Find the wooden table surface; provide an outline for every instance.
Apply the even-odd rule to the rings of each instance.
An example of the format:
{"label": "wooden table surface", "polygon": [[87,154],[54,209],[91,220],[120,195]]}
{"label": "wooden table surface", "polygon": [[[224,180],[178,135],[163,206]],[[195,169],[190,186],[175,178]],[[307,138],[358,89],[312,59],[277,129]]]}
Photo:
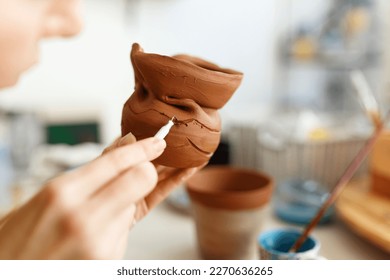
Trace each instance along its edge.
{"label": "wooden table surface", "polygon": [[336,204],[340,218],[355,232],[360,236],[380,248],[381,248],[390,254],[390,198],[376,194],[370,190],[370,183],[368,178],[363,178],[351,182],[341,194]]}
{"label": "wooden table surface", "polygon": [[[175,209],[165,202],[155,209],[143,220],[138,223],[130,233],[128,246],[125,259],[139,259],[144,260],[157,259],[199,259],[197,248],[194,224],[191,216]],[[341,219],[336,216],[333,222],[329,224],[319,226],[314,230],[313,235],[319,239],[322,244],[321,253],[325,258],[332,260],[385,260],[390,259],[390,254],[378,248],[359,236],[347,226]],[[264,209],[266,215],[263,224],[263,230],[281,227],[287,227],[292,225],[282,222],[273,215],[272,206],[270,205]]]}

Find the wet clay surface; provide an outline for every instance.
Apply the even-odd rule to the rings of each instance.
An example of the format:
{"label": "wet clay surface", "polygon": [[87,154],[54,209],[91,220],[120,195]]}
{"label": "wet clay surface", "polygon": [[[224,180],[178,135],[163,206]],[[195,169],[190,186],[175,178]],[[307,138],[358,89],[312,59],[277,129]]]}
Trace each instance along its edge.
{"label": "wet clay surface", "polygon": [[178,55],[172,57],[148,53],[144,53],[142,48],[137,44],[133,44],[131,55],[131,60],[135,75],[135,91],[124,105],[122,113],[122,135],[132,132],[138,140],[152,136],[175,115],[177,120],[166,138],[167,147],[164,153],[154,162],[166,166],[180,168],[196,167],[208,162],[218,146],[221,134],[221,120],[218,112],[228,101],[241,83],[243,74],[234,70],[222,68],[202,59],[185,55]]}
{"label": "wet clay surface", "polygon": [[258,208],[267,204],[271,198],[273,187],[273,181],[268,175],[252,170],[221,166],[208,167],[197,173],[187,181],[187,189],[191,199],[201,204],[211,207],[223,209],[238,210]]}

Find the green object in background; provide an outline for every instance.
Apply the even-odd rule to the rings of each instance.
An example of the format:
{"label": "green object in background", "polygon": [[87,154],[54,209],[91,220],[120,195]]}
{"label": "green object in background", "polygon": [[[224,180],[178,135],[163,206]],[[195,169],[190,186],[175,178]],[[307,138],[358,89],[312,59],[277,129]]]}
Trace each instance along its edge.
{"label": "green object in background", "polygon": [[73,145],[87,142],[100,143],[99,131],[99,127],[97,123],[83,123],[81,124],[54,124],[46,126],[46,142],[49,144],[66,144]]}

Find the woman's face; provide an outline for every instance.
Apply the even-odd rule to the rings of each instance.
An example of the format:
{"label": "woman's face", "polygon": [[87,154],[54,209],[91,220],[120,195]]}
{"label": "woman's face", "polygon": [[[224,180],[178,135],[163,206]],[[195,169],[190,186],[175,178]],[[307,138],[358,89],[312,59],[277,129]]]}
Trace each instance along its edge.
{"label": "woman's face", "polygon": [[0,0],[0,88],[11,86],[17,82],[21,74],[28,69],[38,61],[39,53],[39,41],[44,38],[55,37],[66,37],[76,35],[81,29],[81,20],[79,14],[79,4],[80,0]]}

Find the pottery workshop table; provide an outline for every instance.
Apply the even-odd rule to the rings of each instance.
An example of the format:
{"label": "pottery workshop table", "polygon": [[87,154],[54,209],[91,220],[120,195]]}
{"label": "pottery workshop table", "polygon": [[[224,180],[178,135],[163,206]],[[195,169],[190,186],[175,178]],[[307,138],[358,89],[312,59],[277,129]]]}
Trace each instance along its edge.
{"label": "pottery workshop table", "polygon": [[[151,259],[199,259],[196,242],[196,236],[193,221],[190,215],[181,212],[166,203],[163,203],[155,209],[143,220],[136,224],[131,233],[125,259],[140,259],[144,260]],[[390,255],[383,252],[356,235],[340,220],[336,219],[331,224],[320,226],[315,229],[314,234],[322,243],[321,254],[328,259],[333,260],[369,260],[390,259]],[[274,217],[270,206],[266,208],[267,213],[263,228],[264,230],[279,227],[289,226],[289,224],[284,223]]]}

